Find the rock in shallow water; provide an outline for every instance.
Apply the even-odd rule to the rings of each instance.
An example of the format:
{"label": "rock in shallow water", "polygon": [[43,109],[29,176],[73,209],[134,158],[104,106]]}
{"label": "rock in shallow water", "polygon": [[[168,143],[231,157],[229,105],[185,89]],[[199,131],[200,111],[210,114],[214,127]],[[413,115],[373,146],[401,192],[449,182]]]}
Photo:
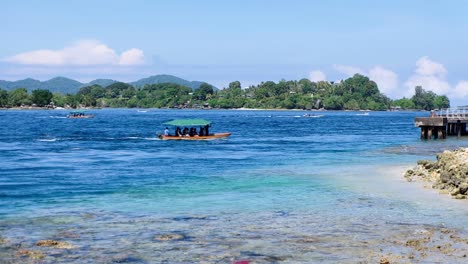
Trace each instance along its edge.
{"label": "rock in shallow water", "polygon": [[50,247],[64,249],[70,249],[74,248],[74,246],[67,242],[51,240],[41,240],[36,243],[36,246],[46,247]]}
{"label": "rock in shallow water", "polygon": [[420,160],[415,168],[407,171],[404,176],[410,181],[416,180],[420,180],[432,183],[433,188],[441,190],[445,193],[450,193],[455,199],[466,199],[468,194],[468,148],[462,148],[452,151],[445,151],[437,155],[437,162],[431,162],[427,160]]}
{"label": "rock in shallow water", "polygon": [[173,233],[172,234],[168,234],[156,235],[154,238],[154,240],[163,241],[177,240],[181,240],[185,239],[185,236],[181,234]]}
{"label": "rock in shallow water", "polygon": [[16,254],[17,257],[28,257],[32,259],[43,259],[45,256],[42,252],[38,251],[23,249],[21,249],[17,251]]}

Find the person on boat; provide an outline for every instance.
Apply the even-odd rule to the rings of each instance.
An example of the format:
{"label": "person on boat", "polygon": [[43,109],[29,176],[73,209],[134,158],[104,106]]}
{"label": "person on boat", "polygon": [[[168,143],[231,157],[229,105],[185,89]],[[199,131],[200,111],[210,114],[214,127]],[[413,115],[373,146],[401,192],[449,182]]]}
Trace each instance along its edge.
{"label": "person on boat", "polygon": [[196,130],[196,128],[192,127],[190,129],[189,136],[192,137],[196,135],[197,135]]}
{"label": "person on boat", "polygon": [[209,125],[205,125],[205,127],[204,131],[206,136],[209,136]]}
{"label": "person on boat", "polygon": [[204,136],[204,127],[200,127],[199,130],[199,136]]}
{"label": "person on boat", "polygon": [[181,137],[182,135],[182,133],[180,127],[176,127],[175,131],[175,135]]}
{"label": "person on boat", "polygon": [[169,130],[167,126],[164,131],[164,136],[169,136]]}
{"label": "person on boat", "polygon": [[186,127],[184,127],[182,134],[184,136],[188,136],[189,134],[189,129]]}

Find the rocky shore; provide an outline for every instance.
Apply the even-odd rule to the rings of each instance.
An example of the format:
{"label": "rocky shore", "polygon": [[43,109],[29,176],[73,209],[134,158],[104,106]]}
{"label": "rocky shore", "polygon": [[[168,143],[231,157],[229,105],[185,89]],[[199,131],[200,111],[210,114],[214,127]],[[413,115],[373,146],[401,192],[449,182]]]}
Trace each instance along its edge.
{"label": "rocky shore", "polygon": [[417,166],[412,169],[406,171],[405,178],[409,181],[421,181],[430,183],[432,188],[441,190],[438,192],[448,194],[457,199],[467,199],[468,193],[468,148],[461,148],[453,151],[445,151],[437,155],[437,161],[433,162],[428,160],[422,160],[418,161]]}

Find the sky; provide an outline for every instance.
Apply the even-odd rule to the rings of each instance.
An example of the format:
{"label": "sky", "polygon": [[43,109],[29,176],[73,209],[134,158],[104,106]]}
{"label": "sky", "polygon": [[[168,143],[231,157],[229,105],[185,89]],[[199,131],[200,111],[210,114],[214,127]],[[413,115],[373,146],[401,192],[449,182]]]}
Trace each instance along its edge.
{"label": "sky", "polygon": [[244,87],[266,81],[293,80],[307,78],[313,81],[340,81],[358,73],[368,76],[377,83],[381,92],[393,99],[412,96],[416,85],[449,97],[453,106],[468,104],[468,1],[406,0],[379,1],[363,0],[333,0],[323,1],[305,0],[271,1],[255,0],[221,1],[217,0],[171,1],[114,0],[110,1],[6,0],[0,2],[0,80],[15,80],[30,78],[45,80],[58,76],[63,76],[85,82],[100,78],[108,78],[123,81],[133,81],[156,74],[171,74],[189,80],[205,81],[221,88],[238,79]]}

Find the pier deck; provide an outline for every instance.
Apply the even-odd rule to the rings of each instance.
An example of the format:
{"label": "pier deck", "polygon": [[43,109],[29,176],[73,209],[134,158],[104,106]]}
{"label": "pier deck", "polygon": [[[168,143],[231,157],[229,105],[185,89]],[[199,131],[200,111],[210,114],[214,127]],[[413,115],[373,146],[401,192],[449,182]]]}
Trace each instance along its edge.
{"label": "pier deck", "polygon": [[456,108],[443,109],[436,111],[431,111],[430,117],[419,117],[415,118],[415,126],[421,128],[421,139],[444,139],[448,136],[457,136],[459,137],[468,135],[466,128],[468,121],[468,107],[460,107]]}

